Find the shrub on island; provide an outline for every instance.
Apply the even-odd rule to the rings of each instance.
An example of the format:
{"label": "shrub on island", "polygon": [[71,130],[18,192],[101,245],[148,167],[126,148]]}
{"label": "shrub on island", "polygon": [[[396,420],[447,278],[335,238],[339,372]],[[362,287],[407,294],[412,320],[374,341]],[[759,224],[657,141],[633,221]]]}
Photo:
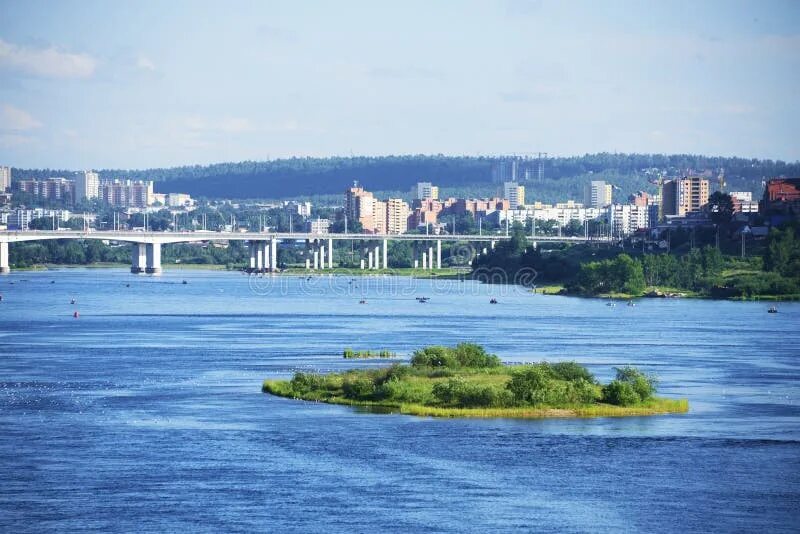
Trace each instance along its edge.
{"label": "shrub on island", "polygon": [[411,360],[411,365],[415,367],[474,368],[483,368],[498,367],[503,364],[497,356],[487,353],[482,346],[470,343],[461,343],[454,347],[438,346],[430,346],[419,350],[414,353]]}

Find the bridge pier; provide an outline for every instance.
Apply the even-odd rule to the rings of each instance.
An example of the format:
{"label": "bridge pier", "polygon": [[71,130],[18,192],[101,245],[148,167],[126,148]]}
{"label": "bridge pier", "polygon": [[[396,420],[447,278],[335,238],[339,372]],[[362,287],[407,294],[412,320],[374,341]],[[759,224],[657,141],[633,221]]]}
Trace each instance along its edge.
{"label": "bridge pier", "polygon": [[388,269],[388,239],[383,239],[382,248],[382,255],[383,267],[384,269]]}
{"label": "bridge pier", "polygon": [[437,240],[436,267],[439,271],[442,267],[442,242],[441,240]]}
{"label": "bridge pier", "polygon": [[5,242],[0,242],[0,274],[6,274],[10,273],[9,258],[9,243],[4,241]]}
{"label": "bridge pier", "polygon": [[148,243],[146,246],[146,263],[145,272],[148,274],[158,275],[162,273],[161,257],[161,243]]}
{"label": "bridge pier", "polygon": [[143,243],[133,243],[132,248],[132,258],[131,273],[136,274],[144,273],[147,265],[147,244]]}
{"label": "bridge pier", "polygon": [[277,272],[278,268],[277,257],[277,250],[278,246],[277,239],[273,237],[270,240],[270,264],[272,272]]}
{"label": "bridge pier", "polygon": [[328,248],[327,246],[328,254],[328,267],[329,269],[333,269],[333,239],[329,237],[328,242]]}

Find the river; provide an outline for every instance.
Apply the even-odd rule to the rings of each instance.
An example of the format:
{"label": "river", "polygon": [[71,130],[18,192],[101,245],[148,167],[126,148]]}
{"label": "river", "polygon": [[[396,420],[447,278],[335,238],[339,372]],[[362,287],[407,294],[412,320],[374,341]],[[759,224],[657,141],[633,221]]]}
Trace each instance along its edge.
{"label": "river", "polygon": [[[733,531],[797,532],[800,513],[800,304],[779,304],[779,314],[768,314],[766,303],[665,299],[639,300],[637,306],[607,306],[600,300],[534,295],[514,287],[389,277],[250,277],[230,272],[170,271],[157,278],[131,275],[123,270],[69,269],[45,272],[15,272],[0,279],[0,529],[5,532],[78,531],[167,531],[372,532],[380,530],[445,532],[538,531],[728,532]],[[358,412],[350,408],[271,397],[259,391],[264,377],[289,377],[296,370],[332,371],[386,362],[342,360],[341,349],[389,349],[405,356],[424,344],[452,344],[461,341],[479,342],[508,362],[575,359],[606,381],[616,365],[631,364],[658,375],[661,395],[689,398],[689,414],[653,417],[531,420],[445,420]],[[421,295],[432,297],[425,305],[414,300]]]}

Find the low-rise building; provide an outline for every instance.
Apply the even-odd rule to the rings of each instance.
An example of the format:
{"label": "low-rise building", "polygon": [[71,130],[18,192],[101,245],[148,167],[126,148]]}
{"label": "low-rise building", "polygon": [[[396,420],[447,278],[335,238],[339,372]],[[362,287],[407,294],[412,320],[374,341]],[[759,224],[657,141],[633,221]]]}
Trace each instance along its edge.
{"label": "low-rise building", "polygon": [[[165,205],[171,208],[186,208],[190,207],[194,205],[194,201],[189,194],[179,193],[167,193],[165,200]],[[310,216],[310,203],[309,204],[308,213]]]}
{"label": "low-rise building", "polygon": [[800,217],[800,178],[781,178],[769,180],[766,185],[760,207],[763,213],[769,215],[787,215],[795,217]]}
{"label": "low-rise building", "polygon": [[34,210],[28,209],[19,209],[11,211],[7,218],[7,226],[8,230],[19,230],[24,231],[29,229],[29,225],[32,220],[36,218]]}
{"label": "low-rise building", "polygon": [[302,216],[303,217],[310,217],[312,209],[312,202],[284,201],[284,207],[287,213],[290,213]]}
{"label": "low-rise building", "polygon": [[306,223],[306,231],[313,234],[328,234],[330,226],[330,220],[326,218],[318,218],[316,219],[308,220]]}

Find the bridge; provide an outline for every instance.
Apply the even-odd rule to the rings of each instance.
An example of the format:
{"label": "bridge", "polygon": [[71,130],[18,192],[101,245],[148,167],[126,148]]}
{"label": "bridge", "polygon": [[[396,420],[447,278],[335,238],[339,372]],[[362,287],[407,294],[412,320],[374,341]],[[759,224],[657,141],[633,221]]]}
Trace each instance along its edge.
{"label": "bridge", "polygon": [[[181,232],[103,231],[73,231],[69,230],[47,231],[30,230],[26,231],[0,231],[0,273],[10,273],[9,258],[9,244],[18,242],[67,239],[76,240],[102,240],[132,243],[131,273],[159,274],[162,270],[161,259],[161,246],[165,244],[222,241],[244,241],[249,243],[250,256],[249,271],[257,273],[274,272],[278,266],[277,254],[280,241],[305,241],[311,249],[311,256],[306,261],[306,269],[333,269],[333,241],[375,241],[379,242],[361,261],[361,269],[376,269],[388,267],[388,241],[407,241],[428,243],[427,250],[422,253],[421,265],[423,269],[440,269],[442,262],[442,242],[479,243],[494,249],[496,242],[510,239],[508,235],[496,234],[484,235],[462,234],[360,234],[352,233],[330,234],[306,233],[185,231]],[[527,240],[535,246],[539,242],[578,243],[609,243],[613,240],[608,237],[572,237],[528,235]],[[484,246],[483,253],[488,251]]]}

